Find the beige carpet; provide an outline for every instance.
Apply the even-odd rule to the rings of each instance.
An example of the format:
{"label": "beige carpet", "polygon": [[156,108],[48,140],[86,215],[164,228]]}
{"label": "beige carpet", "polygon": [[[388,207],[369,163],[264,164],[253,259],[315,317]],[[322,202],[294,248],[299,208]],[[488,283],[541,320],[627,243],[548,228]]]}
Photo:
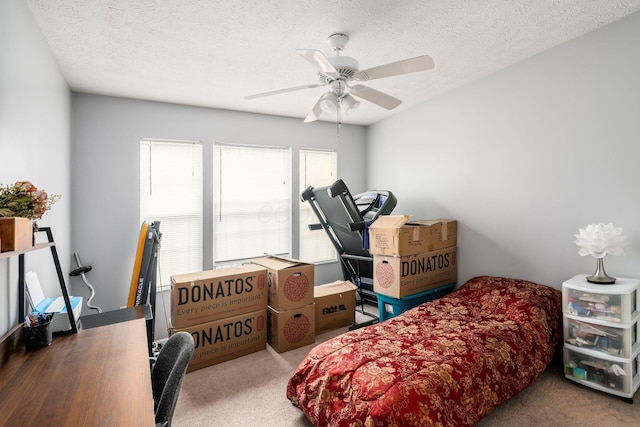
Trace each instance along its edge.
{"label": "beige carpet", "polygon": [[267,345],[267,349],[226,362],[188,373],[184,379],[171,426],[180,427],[218,426],[223,427],[313,426],[302,413],[286,399],[286,385],[290,376],[309,350],[319,343],[347,330],[341,329],[317,335],[315,344],[279,354]]}
{"label": "beige carpet", "polygon": [[[270,348],[230,361],[188,373],[183,383],[173,421],[175,427],[221,426],[228,427],[270,426],[279,427],[308,427],[312,425],[286,398],[286,385],[291,373],[315,344],[280,354]],[[480,427],[546,426],[581,427],[611,427],[640,425],[640,392],[636,393],[634,404],[629,404],[616,397],[581,386],[565,379],[562,373],[562,363],[559,359],[527,389],[496,409],[476,425]],[[342,329],[325,333],[315,337],[318,343],[346,331]]]}

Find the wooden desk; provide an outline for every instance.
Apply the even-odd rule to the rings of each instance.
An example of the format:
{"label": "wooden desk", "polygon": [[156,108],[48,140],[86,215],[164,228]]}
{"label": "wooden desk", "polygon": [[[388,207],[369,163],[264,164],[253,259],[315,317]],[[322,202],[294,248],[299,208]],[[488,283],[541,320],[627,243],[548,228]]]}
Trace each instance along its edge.
{"label": "wooden desk", "polygon": [[148,354],[152,355],[152,346],[154,334],[153,310],[150,304],[145,304],[138,306],[131,307],[110,311],[87,315],[80,317],[79,326],[83,329],[89,329],[104,326],[110,324],[129,321],[143,317],[146,321],[147,334]]}
{"label": "wooden desk", "polygon": [[122,426],[155,426],[145,319],[138,319],[86,330],[80,330],[75,334],[54,337],[51,346],[33,351],[22,350],[12,355],[0,370],[0,426],[90,426],[99,425]]}

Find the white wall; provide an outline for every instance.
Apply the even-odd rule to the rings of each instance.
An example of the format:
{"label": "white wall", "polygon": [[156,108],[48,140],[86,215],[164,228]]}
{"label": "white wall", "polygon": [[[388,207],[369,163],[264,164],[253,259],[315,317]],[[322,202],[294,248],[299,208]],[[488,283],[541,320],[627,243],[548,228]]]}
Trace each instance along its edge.
{"label": "white wall", "polygon": [[[396,213],[410,214],[415,218],[455,218],[459,220],[459,283],[481,274],[510,276],[541,282],[560,288],[562,281],[580,273],[594,273],[595,259],[580,256],[573,242],[575,232],[590,223],[611,222],[624,229],[632,245],[622,257],[606,256],[605,261],[606,272],[615,277],[640,277],[640,120],[640,48],[640,12],[624,19],[532,58],[369,128],[367,183],[369,187],[384,188],[394,191],[399,201]],[[447,61],[445,57],[435,59],[436,63]]]}
{"label": "white wall", "polygon": [[[93,303],[107,311],[126,305],[140,224],[139,219],[139,142],[141,138],[156,138],[283,146],[298,148],[334,148],[338,150],[338,172],[354,193],[364,191],[365,163],[365,127],[342,125],[338,138],[335,124],[319,122],[305,125],[302,120],[227,111],[84,94],[73,94],[73,116],[72,185],[74,221],[72,232],[72,250],[80,254],[83,264],[94,267],[87,277],[97,291]],[[316,267],[316,283],[325,283],[342,278],[336,264]],[[156,338],[166,335],[165,314],[160,307],[157,316]],[[71,284],[75,294],[86,292],[81,281],[77,277]],[[158,306],[170,307],[169,294],[158,296]]]}
{"label": "white wall", "polygon": [[[70,221],[70,178],[69,171],[70,137],[70,91],[26,3],[21,0],[2,0],[0,4],[0,184],[7,184],[27,180],[50,193],[61,194],[63,198],[38,222],[42,226],[50,226],[56,241],[62,267],[67,275],[69,262]],[[0,337],[21,320],[17,320],[17,257],[0,260]],[[60,291],[50,250],[46,249],[25,255],[26,268],[37,272],[43,286],[49,295],[59,295]]]}

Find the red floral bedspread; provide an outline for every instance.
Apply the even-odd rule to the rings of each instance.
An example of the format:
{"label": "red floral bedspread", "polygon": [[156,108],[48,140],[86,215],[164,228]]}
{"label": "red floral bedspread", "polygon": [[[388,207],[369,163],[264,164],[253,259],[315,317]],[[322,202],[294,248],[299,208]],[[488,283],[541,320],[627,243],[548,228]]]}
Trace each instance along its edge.
{"label": "red floral bedspread", "polygon": [[520,280],[491,277],[476,277],[445,297],[424,304],[382,323],[343,334],[317,346],[305,357],[288,383],[287,396],[317,426],[472,426],[493,409],[531,384],[548,367],[561,336],[561,292],[547,286]]}

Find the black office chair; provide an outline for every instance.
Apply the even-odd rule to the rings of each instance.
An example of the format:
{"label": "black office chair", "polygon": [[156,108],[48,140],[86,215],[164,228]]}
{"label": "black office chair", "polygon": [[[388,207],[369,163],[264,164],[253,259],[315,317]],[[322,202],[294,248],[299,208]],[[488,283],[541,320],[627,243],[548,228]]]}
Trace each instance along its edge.
{"label": "black office chair", "polygon": [[188,364],[194,352],[194,341],[192,336],[188,332],[180,331],[170,337],[160,351],[154,364],[151,372],[152,386],[155,410],[155,416],[156,426],[171,427],[171,422],[183,379],[185,375]]}

